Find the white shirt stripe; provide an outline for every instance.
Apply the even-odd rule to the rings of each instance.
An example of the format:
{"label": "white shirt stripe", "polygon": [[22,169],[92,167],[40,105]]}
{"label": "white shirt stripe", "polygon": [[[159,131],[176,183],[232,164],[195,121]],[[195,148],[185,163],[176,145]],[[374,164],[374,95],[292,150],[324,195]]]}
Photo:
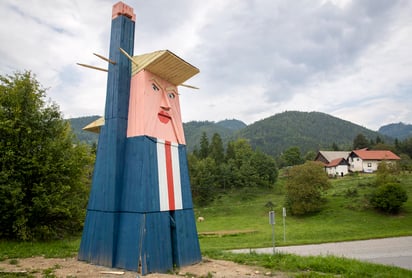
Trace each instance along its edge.
{"label": "white shirt stripe", "polygon": [[[170,210],[168,191],[167,170],[165,148],[165,141],[157,138],[157,157],[158,169],[159,189],[159,193],[160,211],[166,211]],[[178,144],[172,143],[170,147],[171,151],[172,169],[173,177],[175,209],[183,209],[182,193],[181,189],[180,168],[179,153],[178,148]]]}

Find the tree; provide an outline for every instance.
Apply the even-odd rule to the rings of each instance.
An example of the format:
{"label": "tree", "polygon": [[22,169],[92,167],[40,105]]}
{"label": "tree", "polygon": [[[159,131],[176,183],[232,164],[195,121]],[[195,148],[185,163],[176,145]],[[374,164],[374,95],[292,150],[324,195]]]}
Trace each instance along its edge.
{"label": "tree", "polygon": [[198,153],[199,157],[199,158],[203,159],[208,157],[209,155],[209,143],[208,138],[206,132],[203,132],[200,141],[200,149]]}
{"label": "tree", "polygon": [[221,161],[222,154],[220,151],[220,136],[214,134],[210,148],[210,153],[208,157],[202,158],[193,153],[188,156],[189,167],[191,180],[193,201],[198,205],[206,205],[214,199],[217,194],[228,189],[252,189],[257,187],[266,188],[271,188],[275,184],[278,174],[278,170],[274,159],[260,151],[253,151],[248,141],[244,139],[239,139],[228,143],[225,159]]}
{"label": "tree", "polygon": [[303,163],[303,160],[301,156],[300,148],[296,146],[295,146],[287,149],[281,156],[282,161],[284,161],[285,165],[283,166],[289,166],[298,165]]}
{"label": "tree", "polygon": [[404,140],[400,142],[399,140],[395,140],[395,146],[397,151],[395,152],[399,153],[403,153],[406,154],[410,157],[412,157],[412,137],[409,138]]}
{"label": "tree", "polygon": [[379,135],[377,136],[375,142],[376,140],[376,144],[384,144],[385,143],[383,139],[381,139],[381,138]]}
{"label": "tree", "polygon": [[235,142],[231,141],[229,142],[228,142],[226,150],[225,161],[227,161],[231,159],[234,159],[235,158],[235,154],[234,143]]}
{"label": "tree", "polygon": [[302,215],[318,211],[322,208],[323,200],[323,193],[331,187],[327,175],[324,170],[322,165],[316,162],[308,161],[305,163],[291,168],[289,172],[289,177],[285,185],[286,193],[285,201],[288,208],[293,215]]}
{"label": "tree", "polygon": [[272,157],[267,155],[260,151],[255,151],[251,157],[250,162],[251,166],[255,169],[258,174],[258,178],[257,185],[260,187],[264,187],[269,188],[273,186],[277,179],[278,175],[278,170],[275,161]]}
{"label": "tree", "polygon": [[90,177],[92,158],[89,147],[74,141],[74,136],[67,121],[63,120],[56,104],[44,102],[45,91],[30,72],[17,73],[13,76],[0,76],[0,148],[1,152],[0,161],[0,238],[11,238],[25,240],[54,238],[77,232],[81,230],[84,219],[88,195],[88,185]]}
{"label": "tree", "polygon": [[305,154],[304,159],[305,161],[309,160],[311,161],[315,160],[317,153],[315,151],[311,150],[309,151]]}
{"label": "tree", "polygon": [[216,180],[217,180],[216,173],[216,165],[214,160],[209,157],[204,159],[198,159],[193,155],[189,155],[188,157],[190,176],[192,194],[193,200],[197,205],[204,206],[210,203],[214,198],[218,192],[216,190],[218,186]]}
{"label": "tree", "polygon": [[359,149],[368,148],[369,146],[369,142],[366,137],[362,134],[360,133],[354,138],[353,143],[353,149],[355,150]]}
{"label": "tree", "polygon": [[399,164],[400,170],[409,171],[411,171],[412,169],[412,159],[406,154],[400,154],[401,161],[400,159]]}
{"label": "tree", "polygon": [[340,151],[339,147],[334,141],[332,145],[332,150],[335,151]]}
{"label": "tree", "polygon": [[224,150],[223,143],[221,137],[218,133],[214,133],[212,140],[209,147],[209,156],[218,164],[220,164],[224,162]]}

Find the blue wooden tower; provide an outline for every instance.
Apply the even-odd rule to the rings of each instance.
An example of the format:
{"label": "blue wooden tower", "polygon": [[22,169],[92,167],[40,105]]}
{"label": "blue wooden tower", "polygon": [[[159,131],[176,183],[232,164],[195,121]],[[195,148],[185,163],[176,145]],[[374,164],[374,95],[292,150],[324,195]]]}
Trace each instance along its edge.
{"label": "blue wooden tower", "polygon": [[[110,45],[110,61],[108,75],[104,125],[101,126],[92,185],[78,259],[99,265],[137,271],[143,274],[154,272],[166,272],[176,267],[193,264],[201,261],[201,257],[192,202],[185,144],[180,116],[180,109],[178,101],[177,86],[199,71],[169,51],[161,51],[133,57],[135,18],[132,8],[120,2],[113,6],[113,12]],[[149,101],[141,99],[150,94],[152,107],[160,106],[162,111],[150,116]],[[128,55],[121,53],[122,48]],[[140,124],[144,120],[146,124]]]}

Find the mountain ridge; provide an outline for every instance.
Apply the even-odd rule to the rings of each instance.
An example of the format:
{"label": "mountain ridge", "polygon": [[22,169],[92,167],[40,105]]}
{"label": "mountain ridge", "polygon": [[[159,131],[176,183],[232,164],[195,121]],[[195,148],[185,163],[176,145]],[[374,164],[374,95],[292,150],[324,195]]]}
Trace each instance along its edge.
{"label": "mountain ridge", "polygon": [[402,140],[412,137],[412,124],[406,124],[402,122],[398,122],[400,123],[393,123],[385,125],[379,128],[378,132],[379,132],[388,136]]}
{"label": "mountain ridge", "polygon": [[[253,148],[258,149],[268,154],[275,156],[280,154],[287,149],[293,146],[298,146],[303,154],[309,151],[317,151],[321,149],[330,149],[332,144],[336,145],[341,149],[351,149],[354,138],[361,133],[369,140],[375,140],[379,137],[387,142],[392,142],[394,139],[384,134],[366,128],[348,121],[320,112],[285,111],[271,116],[248,125],[241,121],[236,119],[228,119],[217,122],[209,121],[191,121],[183,124],[184,128],[188,151],[191,152],[199,145],[200,139],[203,133],[207,135],[210,141],[214,133],[219,133],[224,144],[232,140],[243,138],[248,139]],[[80,129],[100,116],[94,116],[74,118],[70,119],[74,131],[80,141],[85,141],[89,143],[97,142],[98,135]],[[86,139],[82,139],[85,134],[88,134]]]}

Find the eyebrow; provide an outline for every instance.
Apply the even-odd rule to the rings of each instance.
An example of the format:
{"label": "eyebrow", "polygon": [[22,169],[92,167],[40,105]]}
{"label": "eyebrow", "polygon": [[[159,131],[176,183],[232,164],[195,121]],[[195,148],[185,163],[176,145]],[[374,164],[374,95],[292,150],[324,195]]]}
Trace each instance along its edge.
{"label": "eyebrow", "polygon": [[153,81],[158,88],[163,90],[163,88],[162,87],[156,79],[157,78],[151,78],[150,81]]}
{"label": "eyebrow", "polygon": [[152,81],[153,81],[157,87],[165,91],[172,91],[176,94],[179,95],[181,95],[177,92],[176,87],[171,87],[173,86],[167,87],[165,89],[163,88],[155,77],[154,77],[149,80]]}
{"label": "eyebrow", "polygon": [[176,94],[179,95],[179,94],[176,89],[175,87],[168,87],[167,86],[166,91],[172,91]]}

